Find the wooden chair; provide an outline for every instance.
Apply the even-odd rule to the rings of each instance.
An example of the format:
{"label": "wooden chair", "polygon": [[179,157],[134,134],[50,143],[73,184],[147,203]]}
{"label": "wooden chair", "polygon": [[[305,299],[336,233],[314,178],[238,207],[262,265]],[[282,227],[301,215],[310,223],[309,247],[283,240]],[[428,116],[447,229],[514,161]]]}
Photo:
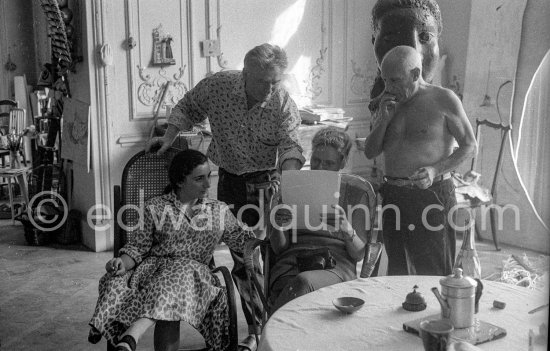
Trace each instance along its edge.
{"label": "wooden chair", "polygon": [[[0,135],[4,135],[8,134],[9,128],[10,111],[13,109],[18,107],[18,102],[14,100],[0,100]],[[9,151],[0,149],[0,155],[1,165],[5,167],[5,158],[9,156]]]}
{"label": "wooden chair", "polygon": [[[114,186],[114,213],[118,214],[123,205],[134,205],[139,207],[140,203],[156,196],[163,194],[165,187],[169,184],[168,169],[170,162],[180,149],[171,148],[161,156],[154,153],[147,153],[141,151],[134,155],[126,164],[123,170],[121,184]],[[230,324],[229,330],[230,338],[230,350],[237,350],[238,345],[237,324],[237,317],[234,286],[229,270],[225,266],[215,267],[213,260],[210,264],[213,273],[220,272],[224,279],[228,297]],[[114,228],[114,255],[117,256],[122,246],[133,238],[134,233],[124,230],[116,220]],[[121,221],[127,228],[135,226],[139,220],[139,212],[128,209],[122,213]],[[155,339],[160,335],[170,334],[170,330],[179,330],[179,322],[164,322],[155,326]],[[107,350],[114,350],[114,346],[108,343]]]}
{"label": "wooden chair", "polygon": [[[490,192],[491,200],[483,202],[475,199],[465,198],[458,203],[459,206],[469,208],[474,211],[484,205],[497,205],[497,188],[500,170],[502,165],[503,155],[505,146],[508,139],[508,135],[511,130],[511,125],[505,125],[501,123],[495,123],[485,119],[485,120],[476,119],[476,130],[475,134],[478,147],[481,151],[482,139],[482,129],[483,127],[491,129],[494,131],[500,132],[500,143],[499,150],[490,187]],[[491,226],[491,231],[494,244],[496,251],[500,251],[497,235],[496,208],[490,207],[489,210]],[[472,160],[470,172],[475,172],[477,163],[477,154]],[[476,222],[476,233],[479,233],[479,229]]]}
{"label": "wooden chair", "polygon": [[7,134],[8,130],[9,122],[10,111],[15,108],[18,108],[18,102],[14,100],[8,100],[10,99],[6,100],[0,100],[0,130],[2,134]]}
{"label": "wooden chair", "polygon": [[[22,134],[27,126],[26,113],[25,109],[19,108],[13,108],[9,113],[9,133],[15,132],[17,135]],[[25,139],[23,139],[21,145],[21,155],[23,159],[23,163],[26,167],[27,163],[27,158],[31,158],[31,155],[27,155],[27,152],[23,152],[25,149]]]}
{"label": "wooden chair", "polygon": [[[263,307],[263,326],[271,314],[271,307],[268,302],[269,296],[270,263],[274,263],[272,257],[274,253],[271,248],[269,241],[269,228],[265,240],[257,239],[249,241],[245,247],[244,256],[244,261],[250,285],[249,290],[255,289],[259,294],[262,305],[257,307]],[[348,205],[347,201],[354,193],[355,197],[358,192],[366,195],[370,218],[370,223],[367,239],[369,244],[374,233],[374,227],[376,212],[376,194],[371,184],[360,176],[348,174],[342,174],[341,181],[344,186],[344,192],[340,195],[345,197],[344,204],[345,209]],[[264,265],[263,269],[264,277],[264,287],[263,289],[254,272],[253,257],[253,253],[256,248],[263,246],[265,249]],[[369,273],[361,271],[361,277],[367,277],[371,274],[369,269]],[[266,206],[266,216],[270,211],[269,206]],[[367,248],[364,255],[368,254]],[[362,270],[366,269],[363,266]]]}
{"label": "wooden chair", "polygon": [[[19,150],[12,157],[18,158],[16,163],[19,164],[19,157],[21,157],[23,161],[23,167],[11,168],[6,165],[4,160],[2,160],[2,166],[0,166],[0,179],[5,179],[6,183],[1,183],[0,186],[7,186],[11,212],[12,224],[14,224],[16,215],[15,210],[14,198],[15,198],[13,189],[16,181],[19,185],[19,187],[24,203],[29,204],[28,185],[28,176],[32,170],[31,168],[27,166],[25,149],[23,143],[22,143]],[[8,133],[15,131],[16,135],[22,133],[26,127],[25,109],[13,108],[7,113],[8,119]],[[16,106],[18,103],[8,100],[8,105],[12,106]],[[9,150],[1,150],[4,151],[10,156]],[[1,153],[0,157],[4,157],[5,155]]]}
{"label": "wooden chair", "polygon": [[1,185],[6,185],[8,189],[10,207],[11,211],[12,224],[15,225],[15,219],[16,215],[15,210],[15,205],[14,201],[15,197],[13,186],[16,182],[18,183],[22,198],[23,202],[28,205],[29,203],[28,186],[28,182],[27,178],[31,171],[30,167],[11,168],[7,167],[0,167],[0,178],[6,179],[7,183]]}

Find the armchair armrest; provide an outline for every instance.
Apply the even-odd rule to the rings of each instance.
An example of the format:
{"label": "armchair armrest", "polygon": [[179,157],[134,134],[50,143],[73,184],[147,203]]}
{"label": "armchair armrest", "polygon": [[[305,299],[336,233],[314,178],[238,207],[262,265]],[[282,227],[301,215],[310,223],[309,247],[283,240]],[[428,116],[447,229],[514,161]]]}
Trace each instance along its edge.
{"label": "armchair armrest", "polygon": [[120,210],[121,206],[121,186],[115,185],[113,190],[114,202],[113,200],[114,206],[114,235],[113,239],[114,243],[113,251],[114,257],[118,256],[119,251],[123,244],[122,231],[118,222],[118,214]]}
{"label": "armchair armrest", "polygon": [[[218,266],[211,271],[214,273],[221,273],[225,282],[226,289],[227,293],[228,302],[229,306],[236,306],[236,302],[235,291],[232,278],[230,273],[227,267],[223,266]],[[230,341],[229,350],[237,350],[238,342],[238,334],[237,329],[238,325],[237,320],[237,315],[236,308],[229,308],[229,317],[230,321],[229,326],[230,331],[229,333]]]}
{"label": "armchair armrest", "polygon": [[253,254],[256,248],[262,245],[267,245],[267,242],[263,240],[255,238],[249,240],[245,243],[245,247],[243,253],[244,265],[246,269],[252,272],[254,272]]}

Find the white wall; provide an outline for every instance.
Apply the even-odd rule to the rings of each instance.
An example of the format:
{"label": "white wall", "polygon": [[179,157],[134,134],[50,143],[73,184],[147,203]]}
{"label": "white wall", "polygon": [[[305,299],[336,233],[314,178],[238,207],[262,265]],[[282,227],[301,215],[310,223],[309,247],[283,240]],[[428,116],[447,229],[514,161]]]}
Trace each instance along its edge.
{"label": "white wall", "polygon": [[[440,55],[447,55],[446,64],[442,78],[442,85],[446,87],[453,88],[457,80],[459,83],[459,92],[463,92],[465,76],[469,33],[470,29],[470,24],[471,0],[454,1],[452,0],[439,0],[438,2],[442,15],[443,29],[440,41]],[[455,75],[457,79],[454,79]]]}
{"label": "white wall", "polygon": [[[546,0],[528,0],[523,18],[521,37],[521,43],[515,80],[515,88],[511,118],[513,124],[512,135],[515,141],[522,114],[523,104],[527,90],[535,72],[546,53],[550,48],[550,23],[548,19],[550,15],[550,2]],[[522,210],[521,214],[520,231],[505,230],[502,234],[502,241],[521,247],[525,247],[546,253],[550,252],[550,234],[541,225],[532,212],[523,192],[514,181],[513,186],[504,189],[503,201],[518,205]],[[514,178],[515,174],[509,156],[503,167],[506,171],[505,177]],[[550,184],[540,183],[540,191],[547,196],[550,192]],[[505,223],[505,228],[512,228],[512,221],[508,217],[509,221]],[[541,213],[542,217],[548,219],[548,213]],[[547,159],[549,155],[549,150],[545,150]]]}
{"label": "white wall", "polygon": [[[550,46],[547,19],[550,12],[550,5],[549,1],[531,0],[524,0],[506,3],[492,0],[484,0],[472,4],[469,47],[468,51],[464,100],[466,110],[472,123],[478,118],[512,125],[512,133],[518,128],[523,102],[528,85],[540,61]],[[502,168],[498,176],[498,186],[496,190],[497,204],[501,206],[511,205],[518,209],[518,217],[510,210],[506,210],[502,223],[502,229],[497,231],[500,242],[548,253],[550,249],[549,234],[536,219],[528,203],[513,165],[508,140],[504,151]],[[500,144],[500,132],[494,132],[483,129],[476,170],[482,174],[481,183],[490,188]],[[492,106],[481,106],[485,93],[491,97]],[[480,20],[488,18],[500,29],[496,32],[493,27],[482,29],[489,22]],[[491,225],[481,233],[484,238],[491,240]],[[497,107],[498,89],[502,86],[498,108]],[[541,189],[548,189],[548,184],[541,184]],[[517,7],[510,12],[505,6]],[[509,80],[515,84],[505,84]],[[506,17],[505,21],[497,20]],[[478,224],[481,219],[478,213]]]}

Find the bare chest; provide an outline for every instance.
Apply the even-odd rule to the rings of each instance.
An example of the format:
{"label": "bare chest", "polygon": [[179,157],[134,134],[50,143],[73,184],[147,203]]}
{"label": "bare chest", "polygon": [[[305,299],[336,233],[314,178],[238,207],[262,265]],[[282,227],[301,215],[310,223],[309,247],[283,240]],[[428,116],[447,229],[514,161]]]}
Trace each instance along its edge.
{"label": "bare chest", "polygon": [[428,142],[443,137],[445,133],[445,119],[442,114],[424,109],[410,109],[406,111],[398,111],[392,120],[387,130],[385,140],[390,143],[399,142],[415,143],[420,142]]}

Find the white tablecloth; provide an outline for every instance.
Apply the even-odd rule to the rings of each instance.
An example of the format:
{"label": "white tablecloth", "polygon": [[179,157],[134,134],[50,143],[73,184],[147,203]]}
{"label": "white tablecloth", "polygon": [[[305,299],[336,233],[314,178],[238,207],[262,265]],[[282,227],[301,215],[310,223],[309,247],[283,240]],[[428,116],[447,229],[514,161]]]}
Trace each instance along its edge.
{"label": "white tablecloth", "polygon": [[[278,310],[269,320],[264,329],[259,348],[260,351],[276,351],[293,350],[297,351],[344,350],[423,350],[422,342],[420,338],[403,330],[402,323],[440,313],[440,305],[429,288],[440,287],[439,281],[441,277],[419,276],[394,276],[360,279],[327,287],[293,300]],[[483,281],[484,287],[477,316],[481,320],[506,329],[507,334],[504,338],[477,345],[483,350],[528,350],[528,333],[531,328],[538,334],[540,324],[548,321],[548,308],[533,314],[526,312],[548,302],[548,294],[521,287],[489,281]],[[344,296],[355,296],[366,300],[364,307],[353,314],[343,314],[333,306],[332,299]],[[415,284],[419,286],[418,291],[422,293],[427,303],[426,310],[419,312],[408,312],[400,306]],[[493,308],[494,299],[507,303],[505,309],[501,310]],[[534,349],[547,349],[543,345]]]}

